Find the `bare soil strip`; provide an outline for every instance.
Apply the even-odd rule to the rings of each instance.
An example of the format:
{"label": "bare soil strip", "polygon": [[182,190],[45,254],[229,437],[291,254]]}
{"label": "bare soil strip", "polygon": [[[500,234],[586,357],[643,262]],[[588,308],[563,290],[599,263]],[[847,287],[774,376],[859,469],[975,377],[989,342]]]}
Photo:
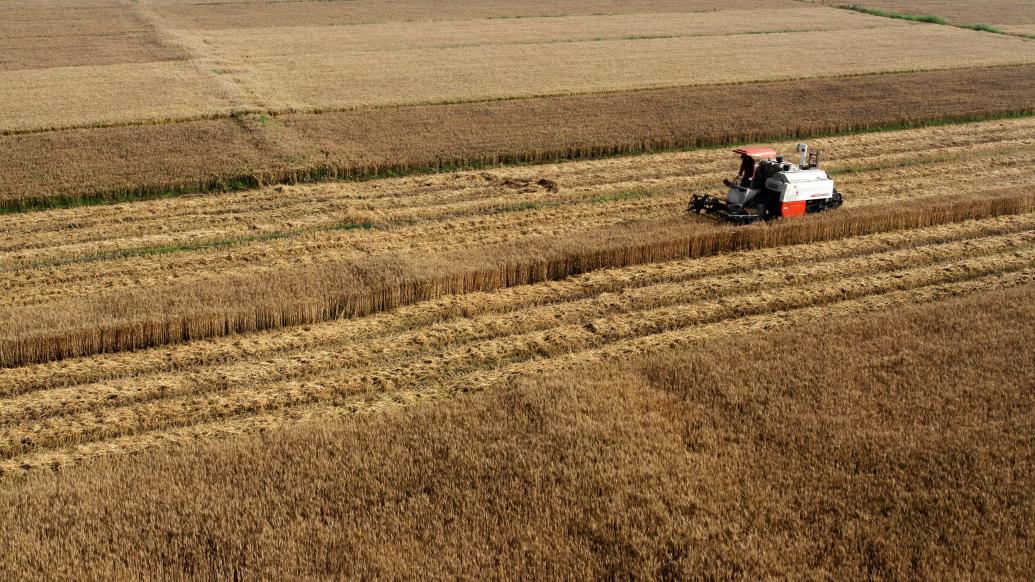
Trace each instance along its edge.
{"label": "bare soil strip", "polygon": [[420,106],[185,122],[161,125],[84,129],[34,134],[0,136],[0,147],[6,154],[0,162],[0,206],[7,211],[171,195],[272,183],[351,178],[505,163],[531,163],[711,145],[868,130],[905,125],[1032,113],[1035,109],[1035,66],[1022,66],[709,87],[698,87],[466,104]]}

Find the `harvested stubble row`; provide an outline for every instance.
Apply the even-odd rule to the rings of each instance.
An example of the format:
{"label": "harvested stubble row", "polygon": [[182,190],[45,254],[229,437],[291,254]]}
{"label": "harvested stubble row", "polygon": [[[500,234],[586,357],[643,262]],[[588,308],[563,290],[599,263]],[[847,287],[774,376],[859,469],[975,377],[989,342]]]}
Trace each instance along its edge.
{"label": "harvested stubble row", "polygon": [[[142,288],[157,289],[229,276],[256,275],[299,266],[364,259],[388,252],[458,251],[464,248],[528,241],[589,230],[606,230],[621,223],[664,220],[681,214],[689,192],[710,190],[729,174],[730,160],[724,152],[699,151],[479,172],[328,185],[309,185],[238,193],[0,217],[0,304],[14,307]],[[1035,144],[1028,143],[1035,121],[1027,119],[816,140],[853,207],[938,196],[947,180],[960,191],[982,190],[992,183],[1003,189],[1030,187]],[[793,143],[783,143],[780,150],[793,150]]]}
{"label": "harvested stubble row", "polygon": [[[921,247],[944,253],[943,258],[953,258],[954,249],[967,250],[972,244],[985,249],[1011,239],[1010,235],[1028,235],[1035,227],[1035,214],[1023,214],[863,236],[799,246],[770,248],[709,257],[601,270],[553,282],[504,289],[492,292],[449,296],[365,318],[338,320],[317,325],[224,338],[216,338],[134,352],[127,352],[0,370],[0,397],[16,397],[32,392],[120,378],[137,377],[165,372],[187,372],[218,363],[267,360],[273,358],[279,361],[307,352],[340,347],[348,343],[424,329],[458,317],[491,318],[542,305],[576,301],[604,294],[620,293],[651,286],[696,280],[714,279],[717,284],[728,275],[770,269],[772,274],[786,268],[852,261],[886,252],[884,260],[895,260],[896,255],[908,257],[910,248]],[[738,284],[727,281],[719,286],[725,290]],[[715,293],[705,286],[706,295]]]}
{"label": "harvested stubble row", "polygon": [[[209,242],[192,238],[160,247],[136,246],[86,255],[59,255],[60,251],[78,251],[80,245],[39,250],[53,253],[46,260],[0,269],[0,306],[26,306],[100,295],[113,296],[128,290],[152,289],[161,296],[163,289],[228,277],[273,275],[281,269],[363,261],[390,253],[460,252],[470,248],[488,252],[492,247],[534,242],[544,237],[579,236],[586,231],[605,231],[622,224],[664,222],[683,213],[688,189],[675,188],[638,194],[627,199],[604,188],[593,198],[585,191],[572,201],[560,196],[538,203],[520,202],[511,210],[468,213],[466,204],[446,209],[426,208],[417,211],[423,218],[399,224],[375,221],[376,228],[352,230],[333,226]],[[873,173],[853,173],[843,183],[853,195],[849,206],[853,208],[918,200],[943,177],[975,170],[953,183],[962,191],[978,191],[993,182],[1003,189],[1025,187],[1032,182],[1028,166],[1035,161],[1035,153],[1020,157],[1010,156],[1010,166],[990,165],[984,160],[952,166],[951,162],[911,166],[908,172],[899,172],[894,183],[873,183]],[[708,221],[686,223],[686,233],[708,227]],[[105,245],[125,245],[133,240],[96,241]],[[721,176],[715,176],[710,183],[720,183]]]}
{"label": "harvested stubble row", "polygon": [[696,87],[478,103],[415,106],[312,114],[282,114],[267,118],[219,119],[157,125],[99,128],[0,136],[4,157],[0,164],[0,208],[14,210],[143,197],[268,183],[363,177],[473,165],[561,160],[736,142],[767,140],[792,134],[799,137],[893,126],[1031,113],[1035,106],[1035,65],[704,87]]}
{"label": "harvested stubble row", "polygon": [[123,296],[73,303],[74,315],[51,306],[15,311],[10,318],[9,335],[0,342],[0,365],[12,366],[95,353],[134,349],[180,341],[365,315],[449,294],[486,291],[556,279],[603,268],[709,255],[717,252],[795,244],[1026,212],[1035,207],[1035,195],[991,192],[972,195],[946,195],[891,209],[875,206],[753,228],[710,227],[687,232],[685,218],[616,228],[609,232],[541,239],[530,243],[493,248],[491,254],[477,248],[430,255],[387,255],[358,264],[350,262],[282,271],[274,277],[241,278],[224,281],[218,289],[206,284],[177,288],[172,296],[157,299],[153,292],[127,293]]}
{"label": "harvested stubble row", "polygon": [[[223,422],[239,428],[268,411],[278,411],[282,422],[296,414],[283,409],[329,405],[341,407],[341,413],[450,393],[454,389],[476,389],[518,372],[530,366],[569,366],[587,357],[595,359],[664,342],[697,341],[751,327],[791,324],[834,312],[870,310],[880,305],[929,300],[978,289],[1011,286],[1032,281],[1033,240],[1029,216],[963,225],[962,230],[978,237],[910,248],[908,242],[938,237],[943,228],[865,238],[854,257],[841,259],[835,245],[821,245],[813,252],[787,253],[784,267],[772,269],[761,255],[773,255],[774,248],[748,252],[740,260],[763,266],[731,280],[717,261],[692,261],[598,272],[584,280],[545,285],[524,291],[526,304],[507,309],[514,292],[504,291],[505,304],[485,307],[480,296],[463,297],[364,320],[330,322],[317,329],[318,344],[240,354],[234,341],[225,340],[167,348],[163,351],[206,354],[201,366],[165,371],[155,353],[100,355],[88,360],[2,371],[0,378],[18,391],[0,401],[0,452],[5,470],[36,466],[106,451],[115,452],[140,444],[224,431]],[[77,369],[132,358],[160,369],[111,368],[119,377],[61,388],[40,381],[50,368]],[[293,331],[255,338],[255,345],[268,348]],[[740,300],[734,304],[722,298],[735,292]],[[902,250],[886,252],[894,239]],[[534,299],[531,291],[545,292]]]}

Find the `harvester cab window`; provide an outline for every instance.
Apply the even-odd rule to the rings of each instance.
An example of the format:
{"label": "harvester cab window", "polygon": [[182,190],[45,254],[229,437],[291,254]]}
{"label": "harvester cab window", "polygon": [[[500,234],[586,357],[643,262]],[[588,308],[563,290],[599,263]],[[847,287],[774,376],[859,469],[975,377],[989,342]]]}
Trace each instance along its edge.
{"label": "harvester cab window", "polygon": [[742,161],[739,173],[739,185],[746,188],[750,187],[755,169],[755,160],[750,156],[746,155],[742,155]]}

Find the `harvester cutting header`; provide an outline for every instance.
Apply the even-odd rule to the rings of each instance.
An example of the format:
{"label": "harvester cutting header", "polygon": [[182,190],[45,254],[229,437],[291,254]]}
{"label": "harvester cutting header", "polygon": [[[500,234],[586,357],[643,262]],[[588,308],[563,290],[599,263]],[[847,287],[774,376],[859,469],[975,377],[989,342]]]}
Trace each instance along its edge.
{"label": "harvester cutting header", "polygon": [[717,197],[709,195],[695,195],[689,203],[688,213],[709,215],[735,224],[747,224],[779,217],[789,217],[835,209],[842,205],[842,197],[825,171],[819,168],[819,150],[809,150],[807,144],[797,144],[801,162],[797,165],[788,163],[771,148],[739,148],[732,150],[741,156],[740,169],[734,181],[723,180],[728,189],[725,201]]}

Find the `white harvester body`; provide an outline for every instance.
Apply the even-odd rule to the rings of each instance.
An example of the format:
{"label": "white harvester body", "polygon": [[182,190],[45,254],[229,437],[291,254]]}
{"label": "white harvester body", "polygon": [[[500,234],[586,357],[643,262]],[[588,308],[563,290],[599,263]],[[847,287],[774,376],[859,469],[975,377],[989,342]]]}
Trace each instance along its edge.
{"label": "white harvester body", "polygon": [[741,156],[741,167],[734,181],[725,180],[728,189],[725,201],[713,196],[693,196],[688,212],[717,216],[731,222],[743,224],[780,217],[788,217],[834,209],[841,205],[842,199],[829,175],[819,167],[819,151],[809,151],[805,144],[799,144],[800,164],[787,163],[770,148],[738,148],[733,151]]}

